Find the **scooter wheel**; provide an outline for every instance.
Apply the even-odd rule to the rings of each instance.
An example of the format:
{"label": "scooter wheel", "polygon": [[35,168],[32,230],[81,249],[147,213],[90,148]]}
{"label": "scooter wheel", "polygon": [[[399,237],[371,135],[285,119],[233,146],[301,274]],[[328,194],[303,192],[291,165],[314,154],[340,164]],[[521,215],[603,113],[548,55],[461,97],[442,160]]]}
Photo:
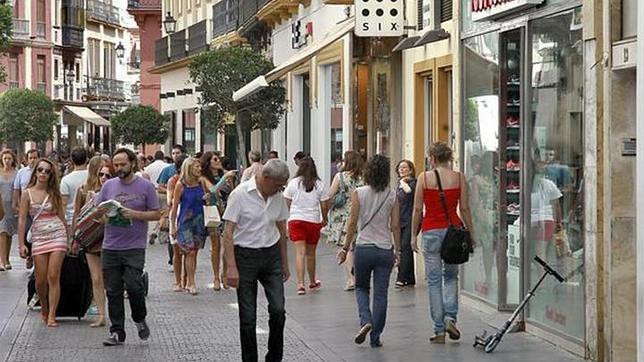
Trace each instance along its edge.
{"label": "scooter wheel", "polygon": [[486,353],[490,353],[494,351],[497,346],[500,342],[500,339],[495,335],[489,340],[485,346],[485,351]]}

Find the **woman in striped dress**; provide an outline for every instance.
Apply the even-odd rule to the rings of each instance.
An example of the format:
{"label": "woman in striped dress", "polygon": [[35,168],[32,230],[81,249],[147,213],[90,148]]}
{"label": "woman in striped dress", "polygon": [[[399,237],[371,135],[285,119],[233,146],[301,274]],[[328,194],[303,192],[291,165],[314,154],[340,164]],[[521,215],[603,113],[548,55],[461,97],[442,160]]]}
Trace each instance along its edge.
{"label": "woman in striped dress", "polygon": [[26,222],[28,212],[32,219],[31,233],[32,253],[35,269],[36,290],[41,302],[41,317],[48,327],[57,327],[56,312],[60,296],[60,273],[65,254],[67,250],[68,232],[64,215],[64,208],[59,188],[59,177],[56,168],[52,162],[47,159],[42,158],[37,163],[25,193],[21,195],[19,215],[18,232],[21,257],[27,258]]}

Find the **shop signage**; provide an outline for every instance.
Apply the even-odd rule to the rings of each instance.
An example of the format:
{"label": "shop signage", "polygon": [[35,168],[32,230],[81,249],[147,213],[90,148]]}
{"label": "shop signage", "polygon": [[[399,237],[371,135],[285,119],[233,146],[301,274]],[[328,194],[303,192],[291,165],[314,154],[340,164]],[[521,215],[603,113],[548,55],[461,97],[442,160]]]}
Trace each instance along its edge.
{"label": "shop signage", "polygon": [[402,36],[404,31],[404,7],[403,0],[389,0],[385,1],[379,0],[363,0],[355,2],[356,11],[355,22],[356,20],[355,35],[361,37],[375,37]]}
{"label": "shop signage", "polygon": [[299,19],[291,24],[291,33],[292,49],[298,49],[302,47],[307,44],[309,36],[312,36],[313,23],[309,22],[304,26],[302,26],[302,23]]}
{"label": "shop signage", "polygon": [[472,20],[479,21],[493,19],[501,17],[543,3],[544,0],[471,0]]}

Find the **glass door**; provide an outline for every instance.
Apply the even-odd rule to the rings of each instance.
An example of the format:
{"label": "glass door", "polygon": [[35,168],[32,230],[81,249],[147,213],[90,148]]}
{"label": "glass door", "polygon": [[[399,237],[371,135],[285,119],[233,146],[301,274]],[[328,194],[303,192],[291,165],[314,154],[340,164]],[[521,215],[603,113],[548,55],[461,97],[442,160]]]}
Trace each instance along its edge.
{"label": "glass door", "polygon": [[500,87],[499,108],[500,112],[499,133],[499,185],[500,189],[499,212],[499,240],[497,258],[499,281],[499,310],[513,310],[518,303],[521,290],[522,275],[521,270],[522,260],[520,215],[522,214],[521,197],[522,152],[521,117],[524,107],[522,86],[522,63],[524,59],[524,32],[523,27],[505,32],[500,34]]}

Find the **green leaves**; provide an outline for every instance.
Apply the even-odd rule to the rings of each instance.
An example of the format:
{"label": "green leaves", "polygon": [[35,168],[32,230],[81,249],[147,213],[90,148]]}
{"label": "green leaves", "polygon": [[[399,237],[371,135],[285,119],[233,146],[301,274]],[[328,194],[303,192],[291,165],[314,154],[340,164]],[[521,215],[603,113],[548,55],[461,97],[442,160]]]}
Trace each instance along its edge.
{"label": "green leaves", "polygon": [[52,139],[54,127],[58,118],[54,111],[54,104],[44,93],[27,89],[14,89],[6,92],[0,98],[0,141],[11,142],[15,144],[23,143],[27,141],[42,142]]}
{"label": "green leaves", "polygon": [[137,105],[129,108],[112,118],[111,122],[112,136],[112,140],[117,143],[140,145],[142,144],[165,143],[168,137],[168,119],[151,106],[141,105]]}
{"label": "green leaves", "polygon": [[[260,53],[248,47],[233,46],[209,51],[197,56],[191,63],[189,67],[191,80],[202,89],[200,103],[202,109],[201,119],[204,125],[204,129],[211,132],[224,130],[227,115],[236,116],[236,121],[241,122],[242,131],[249,131],[255,129],[273,129],[278,126],[281,118],[285,111],[285,89],[279,84],[273,84],[269,87],[239,102],[233,102],[232,93],[242,87],[257,77],[265,74],[273,68],[273,64]],[[244,112],[244,117],[237,116],[239,111]]]}

